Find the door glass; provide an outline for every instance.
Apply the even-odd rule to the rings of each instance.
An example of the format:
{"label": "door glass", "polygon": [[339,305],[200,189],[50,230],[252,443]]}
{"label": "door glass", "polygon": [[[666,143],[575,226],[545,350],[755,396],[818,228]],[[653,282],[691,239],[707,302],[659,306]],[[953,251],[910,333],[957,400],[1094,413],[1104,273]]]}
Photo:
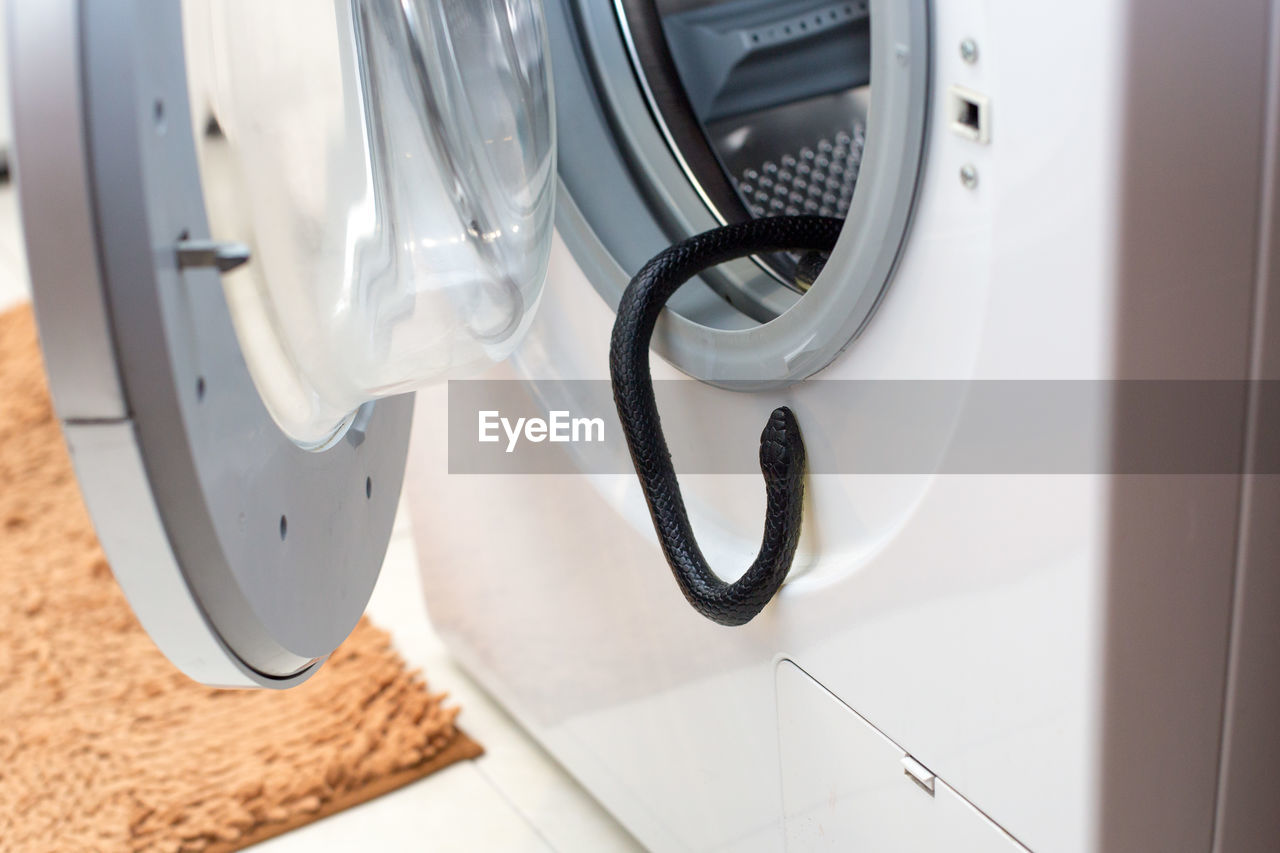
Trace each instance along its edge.
{"label": "door glass", "polygon": [[185,0],[184,24],[193,117],[212,236],[249,244],[251,261],[223,279],[241,345],[260,394],[282,429],[303,447],[327,447],[364,402],[481,368],[510,354],[526,328],[541,292],[551,240],[556,171],[552,92],[545,25],[538,0]]}

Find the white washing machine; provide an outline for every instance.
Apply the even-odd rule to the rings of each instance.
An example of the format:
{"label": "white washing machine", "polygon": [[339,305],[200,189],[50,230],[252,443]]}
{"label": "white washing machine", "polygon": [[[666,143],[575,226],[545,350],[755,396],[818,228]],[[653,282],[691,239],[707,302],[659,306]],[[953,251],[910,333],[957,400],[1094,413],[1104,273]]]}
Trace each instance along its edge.
{"label": "white washing machine", "polygon": [[[1003,0],[655,0],[220,2],[209,4],[29,0],[14,4],[9,33],[19,186],[39,323],[57,409],[101,540],[140,620],[177,667],[210,684],[287,687],[308,677],[354,625],[373,585],[394,516],[417,391],[408,479],[431,618],[458,657],[643,843],[657,850],[1265,851],[1280,845],[1280,700],[1278,411],[1280,315],[1275,298],[1280,9],[1269,2],[1025,4]],[[765,509],[752,460],[760,425],[779,402],[796,412],[809,454],[803,533],[788,583],[746,626],[708,622],[685,603],[664,562],[640,488],[616,445],[508,455],[473,432],[484,395],[526,389],[524,415],[595,411],[607,382],[612,312],[631,274],[668,244],[726,222],[786,213],[840,214],[847,222],[820,276],[806,285],[789,254],[730,262],[681,288],[656,329],[654,373],[693,526],[709,562],[728,579],[754,556]]]}

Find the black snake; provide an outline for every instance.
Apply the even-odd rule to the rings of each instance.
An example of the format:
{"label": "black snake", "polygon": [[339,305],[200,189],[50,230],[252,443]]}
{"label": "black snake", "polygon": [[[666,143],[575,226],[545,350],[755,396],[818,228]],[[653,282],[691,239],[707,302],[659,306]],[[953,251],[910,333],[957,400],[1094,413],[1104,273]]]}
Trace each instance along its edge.
{"label": "black snake", "polygon": [[610,366],[615,405],[661,546],[683,595],[698,612],[721,625],[743,625],[760,612],[783,584],[792,562],[800,535],[806,453],[795,415],[786,406],[773,410],[761,435],[759,462],[765,480],[767,501],[763,540],[757,558],[737,581],[727,584],[708,565],[694,537],[661,425],[653,390],[648,347],[658,317],[670,296],[693,276],[720,263],[750,255],[789,251],[829,253],[834,246],[844,220],[817,216],[780,216],[750,220],[712,230],[675,244],[645,264],[628,285],[620,301],[612,335]]}

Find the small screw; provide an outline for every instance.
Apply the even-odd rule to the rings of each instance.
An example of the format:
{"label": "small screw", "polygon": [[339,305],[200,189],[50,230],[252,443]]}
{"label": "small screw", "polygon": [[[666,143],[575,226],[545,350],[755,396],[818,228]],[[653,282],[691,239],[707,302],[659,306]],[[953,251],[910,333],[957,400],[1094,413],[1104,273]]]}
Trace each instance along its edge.
{"label": "small screw", "polygon": [[960,55],[964,62],[971,65],[977,62],[979,53],[977,43],[971,38],[965,38],[960,45]]}
{"label": "small screw", "polygon": [[966,164],[961,167],[959,174],[961,182],[966,188],[971,189],[975,188],[978,183],[978,173],[976,167],[971,164]]}

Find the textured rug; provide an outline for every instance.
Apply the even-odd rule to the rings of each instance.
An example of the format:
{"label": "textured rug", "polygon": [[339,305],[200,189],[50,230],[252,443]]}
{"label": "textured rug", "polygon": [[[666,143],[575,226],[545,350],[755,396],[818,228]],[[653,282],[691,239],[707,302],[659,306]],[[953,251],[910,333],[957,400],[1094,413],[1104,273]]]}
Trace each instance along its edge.
{"label": "textured rug", "polygon": [[22,307],[0,315],[0,851],[232,851],[367,800],[457,761],[479,755],[482,749],[454,726],[455,714],[395,652],[386,633],[365,620],[312,680],[288,692],[207,689],[189,681],[163,658],[140,628],[111,574],[86,515],[47,394],[30,308]]}

